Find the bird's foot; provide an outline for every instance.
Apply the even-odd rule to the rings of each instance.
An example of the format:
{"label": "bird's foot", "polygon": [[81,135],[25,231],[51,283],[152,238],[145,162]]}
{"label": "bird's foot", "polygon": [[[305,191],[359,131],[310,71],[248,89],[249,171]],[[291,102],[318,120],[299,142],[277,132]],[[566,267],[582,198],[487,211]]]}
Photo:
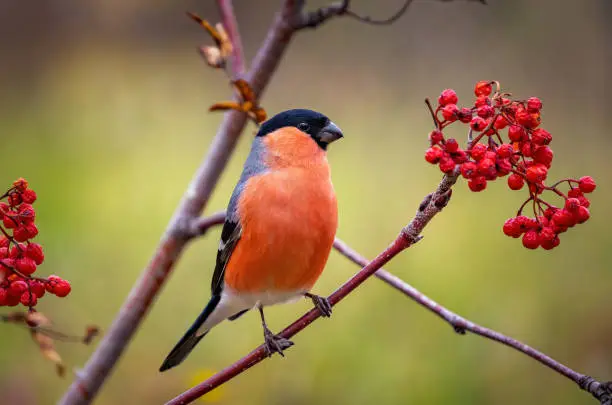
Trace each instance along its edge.
{"label": "bird's foot", "polygon": [[320,296],[309,293],[306,293],[305,296],[311,299],[314,305],[320,312],[323,317],[330,317],[332,313],[332,307],[328,299],[325,297]]}
{"label": "bird's foot", "polygon": [[268,329],[264,327],[264,337],[265,341],[264,343],[266,351],[267,356],[270,357],[275,353],[279,353],[283,358],[284,356],[283,351],[288,348],[294,345],[294,343],[288,339],[282,337],[273,333]]}

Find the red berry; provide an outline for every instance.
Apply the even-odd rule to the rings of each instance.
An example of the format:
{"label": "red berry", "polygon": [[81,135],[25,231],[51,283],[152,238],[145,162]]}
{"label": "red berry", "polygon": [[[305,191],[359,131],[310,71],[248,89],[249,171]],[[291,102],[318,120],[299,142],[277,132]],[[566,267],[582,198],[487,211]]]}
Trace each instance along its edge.
{"label": "red berry", "polygon": [[479,192],[485,189],[487,185],[487,182],[484,176],[478,176],[471,178],[468,182],[468,186],[472,192]]}
{"label": "red berry", "polygon": [[464,178],[469,179],[477,175],[478,166],[473,162],[469,161],[464,163],[461,166],[461,173]]}
{"label": "red berry", "polygon": [[487,121],[480,117],[478,116],[471,119],[470,126],[474,131],[480,132],[482,131],[486,128],[487,124]]}
{"label": "red berry", "polygon": [[[7,247],[0,247],[0,259],[3,259],[8,257],[9,255],[9,251]],[[1,277],[0,279],[1,281]]]}
{"label": "red berry", "polygon": [[548,169],[544,165],[540,164],[536,164],[529,167],[526,171],[526,177],[528,182],[535,183],[539,183],[543,182],[546,178]]}
{"label": "red berry", "polygon": [[58,281],[55,287],[53,292],[56,296],[60,297],[64,297],[68,295],[69,294],[71,290],[71,286],[69,282],[65,280],[62,279],[61,281]]}
{"label": "red berry", "polygon": [[30,258],[33,259],[36,264],[39,265],[44,261],[44,254],[42,248],[42,246],[37,243],[31,243],[27,245],[25,252],[25,256]]}
{"label": "red berry", "polygon": [[492,106],[487,105],[483,105],[483,106],[477,108],[477,115],[482,118],[487,118],[492,117],[495,111]]}
{"label": "red berry", "polygon": [[456,165],[453,159],[448,156],[445,156],[440,159],[439,166],[440,170],[445,173],[449,173],[453,171]]}
{"label": "red berry", "polygon": [[33,294],[34,294],[39,298],[43,297],[45,294],[45,289],[44,284],[37,280],[31,280],[30,284],[30,288]]}
{"label": "red berry", "polygon": [[449,104],[455,104],[458,102],[458,98],[456,93],[454,90],[450,89],[446,89],[444,90],[443,90],[438,99],[438,104],[441,106],[445,106]]}
{"label": "red berry", "polygon": [[525,138],[527,133],[523,127],[516,125],[511,125],[508,131],[508,135],[509,139],[513,142],[518,142],[524,139]]}
{"label": "red berry", "polygon": [[498,147],[496,151],[497,155],[501,158],[506,158],[510,157],[514,154],[514,150],[512,145],[508,144],[503,144]]}
{"label": "red berry", "polygon": [[560,209],[562,210],[558,210],[554,213],[552,217],[552,221],[556,224],[562,227],[570,227],[574,225],[575,221],[572,214],[568,211],[564,209]]}
{"label": "red berry", "polygon": [[522,241],[523,246],[529,249],[536,249],[540,244],[540,239],[537,231],[532,229],[532,230],[527,231],[523,236]]}
{"label": "red berry", "polygon": [[509,176],[507,181],[508,183],[509,188],[513,190],[520,190],[524,185],[524,181],[523,177],[515,173],[514,173]]}
{"label": "red berry", "polygon": [[32,190],[31,189],[27,189],[22,192],[22,198],[23,202],[30,204],[34,203],[36,201],[37,197],[36,193]]}
{"label": "red berry", "polygon": [[16,228],[15,228],[13,232],[13,236],[16,241],[20,242],[24,242],[29,239],[29,234],[27,230],[26,226],[20,226]]}
{"label": "red berry", "polygon": [[459,149],[459,145],[455,138],[451,138],[447,140],[446,141],[444,147],[447,152],[451,153],[455,152]]}
{"label": "red berry", "polygon": [[471,121],[472,117],[472,113],[471,109],[464,107],[457,112],[457,118],[463,123],[468,123]]}
{"label": "red berry", "polygon": [[36,271],[37,266],[34,260],[30,258],[26,257],[16,259],[15,266],[17,270],[25,275],[30,275]]}
{"label": "red berry", "polygon": [[11,258],[16,259],[23,256],[22,252],[26,249],[26,245],[22,243],[13,246],[10,251],[9,256]]}
{"label": "red berry", "polygon": [[536,97],[530,97],[527,101],[527,110],[530,112],[535,113],[540,111],[542,107],[542,103],[540,99]]}
{"label": "red berry", "polygon": [[496,162],[497,175],[501,177],[511,173],[512,169],[512,166],[508,158],[504,159],[497,159]]}
{"label": "red berry", "polygon": [[579,206],[577,210],[574,214],[574,218],[578,224],[581,224],[585,222],[590,218],[590,214],[589,210],[585,207],[583,206]]}
{"label": "red berry", "polygon": [[17,206],[22,203],[22,198],[20,194],[16,192],[11,192],[8,196],[8,202],[10,206]]}
{"label": "red berry", "polygon": [[505,117],[501,115],[498,115],[495,120],[494,123],[493,127],[498,130],[504,129],[504,128],[508,126],[509,123]]}
{"label": "red berry", "polygon": [[451,157],[456,164],[461,164],[467,161],[468,159],[466,152],[460,149],[455,152],[451,153]]}
{"label": "red berry", "polygon": [[538,127],[540,123],[541,119],[539,113],[531,113],[525,109],[518,108],[516,114],[515,114],[518,124],[530,129]]}
{"label": "red berry", "polygon": [[442,132],[438,130],[433,130],[429,135],[429,139],[431,143],[432,146],[435,145],[439,144],[444,138],[444,136]]}
{"label": "red berry", "polygon": [[539,239],[541,243],[543,243],[547,241],[551,241],[557,236],[553,230],[552,228],[545,226],[540,230],[539,235]]}
{"label": "red berry", "polygon": [[473,159],[477,161],[482,160],[480,159],[484,158],[485,154],[487,151],[487,147],[483,144],[477,143],[479,144],[474,145],[470,151],[470,154]]}
{"label": "red berry", "polygon": [[26,190],[28,186],[28,181],[22,178],[19,178],[13,182],[13,186],[20,192],[22,192]]}
{"label": "red berry", "polygon": [[28,237],[27,239],[31,239],[37,236],[39,231],[36,225],[32,223],[33,224],[28,224],[25,226]]}
{"label": "red berry", "polygon": [[441,149],[436,147],[434,149],[433,147],[428,149],[427,150],[425,154],[425,160],[430,163],[434,164],[438,163],[440,159],[443,155],[444,153]]}
{"label": "red berry", "polygon": [[451,122],[457,120],[457,114],[459,110],[457,106],[454,104],[448,104],[443,107],[442,111],[442,115],[444,119]]}
{"label": "red berry", "polygon": [[590,200],[584,196],[579,196],[578,199],[580,201],[580,205],[586,208],[589,208],[590,206]]}
{"label": "red berry", "polygon": [[567,191],[569,192],[567,193],[568,197],[573,198],[578,198],[582,196],[584,196],[583,195],[582,191],[578,188],[573,188]]}
{"label": "red berry", "polygon": [[591,176],[584,176],[579,179],[579,186],[580,190],[584,193],[590,193],[594,191],[596,187],[596,184],[594,180]]}
{"label": "red berry", "polygon": [[11,283],[8,291],[10,295],[19,297],[22,294],[26,291],[28,287],[26,282],[22,280],[16,280],[12,282]]}
{"label": "red berry", "polygon": [[539,128],[535,130],[534,130],[531,135],[531,141],[536,145],[548,145],[552,140],[552,135],[547,131],[543,129]]}
{"label": "red berry", "polygon": [[0,247],[8,247],[10,243],[9,239],[3,236],[1,237],[0,238]]}
{"label": "red berry", "polygon": [[37,296],[29,291],[25,291],[22,295],[21,294],[20,301],[22,305],[30,307],[31,306],[35,306],[37,303]]}
{"label": "red berry", "polygon": [[533,153],[533,144],[528,142],[526,142],[522,144],[520,148],[521,152],[522,155],[526,157],[531,157]]}
{"label": "red berry", "polygon": [[487,81],[481,81],[477,82],[475,87],[474,92],[477,97],[482,97],[480,96],[488,97],[492,92],[492,86],[491,82]]}
{"label": "red berry", "polygon": [[12,229],[17,227],[18,226],[18,222],[16,218],[16,214],[12,211],[11,211],[4,213],[3,220],[3,224],[5,228]]}
{"label": "red berry", "polygon": [[564,209],[572,213],[573,213],[577,212],[580,206],[580,201],[576,198],[569,198],[565,200],[565,202]]}
{"label": "red berry", "polygon": [[550,250],[556,247],[560,244],[560,240],[558,236],[554,236],[556,237],[553,240],[549,241],[543,241],[541,247],[546,250]]}
{"label": "red berry", "polygon": [[485,159],[480,160],[478,164],[478,168],[479,174],[480,174],[486,177],[493,175],[496,175],[496,171],[497,171],[494,160],[489,159],[485,158]]}
{"label": "red berry", "polygon": [[505,235],[515,238],[518,238],[523,232],[520,222],[515,219],[517,218],[508,218],[510,219],[506,220],[503,226],[503,231]]}
{"label": "red berry", "polygon": [[35,218],[35,211],[31,204],[26,203],[22,203],[18,210],[18,218],[25,224],[33,222]]}
{"label": "red berry", "polygon": [[533,154],[533,158],[535,162],[543,164],[549,168],[553,159],[553,151],[547,146],[537,146]]}
{"label": "red berry", "polygon": [[475,101],[474,105],[476,108],[480,107],[484,105],[491,105],[491,99],[487,96],[483,96],[485,95],[481,96],[478,96]]}

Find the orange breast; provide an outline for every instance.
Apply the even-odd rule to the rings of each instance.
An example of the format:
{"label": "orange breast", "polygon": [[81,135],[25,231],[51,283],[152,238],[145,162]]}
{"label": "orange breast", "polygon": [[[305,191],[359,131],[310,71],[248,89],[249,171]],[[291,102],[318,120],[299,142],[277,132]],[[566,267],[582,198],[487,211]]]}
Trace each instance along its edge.
{"label": "orange breast", "polygon": [[[243,233],[228,262],[225,274],[225,284],[236,291],[249,292],[310,290],[322,272],[330,252],[337,227],[337,204],[325,155],[322,150],[313,149],[308,152],[312,154],[301,164],[282,162],[283,153],[277,154],[271,153],[265,158],[271,170],[248,180],[239,199],[238,207]],[[318,147],[311,139],[299,139],[307,143],[299,146]],[[272,151],[276,150],[274,143],[278,138],[270,137],[269,143]]]}

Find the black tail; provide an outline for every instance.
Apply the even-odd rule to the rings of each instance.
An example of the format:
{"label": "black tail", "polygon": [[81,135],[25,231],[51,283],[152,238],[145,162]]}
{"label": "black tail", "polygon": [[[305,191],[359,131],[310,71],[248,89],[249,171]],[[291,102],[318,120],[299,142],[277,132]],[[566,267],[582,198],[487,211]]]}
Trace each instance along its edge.
{"label": "black tail", "polygon": [[161,372],[174,367],[181,363],[193,349],[201,339],[205,336],[207,332],[197,336],[197,331],[214,310],[220,301],[220,295],[213,295],[207,305],[190,328],[171,351],[164,361],[159,370]]}

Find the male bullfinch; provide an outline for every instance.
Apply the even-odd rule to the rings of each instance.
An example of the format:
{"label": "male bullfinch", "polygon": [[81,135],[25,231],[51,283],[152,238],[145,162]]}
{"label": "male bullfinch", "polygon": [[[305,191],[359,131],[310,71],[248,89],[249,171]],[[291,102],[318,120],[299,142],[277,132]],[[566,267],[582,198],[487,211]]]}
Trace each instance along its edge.
{"label": "male bullfinch", "polygon": [[281,353],[293,343],[274,334],[267,328],[262,307],[289,301],[303,296],[310,298],[324,316],[331,316],[331,307],[325,298],[309,293],[321,274],[331,250],[337,226],[337,203],[326,155],[327,145],[343,137],[341,130],[323,114],[305,109],[296,109],[283,112],[266,121],[259,129],[239,180],[230,199],[220,241],[212,283],[212,297],[197,319],[172,350],[160,367],[161,372],[180,364],[210,329],[225,319],[233,320],[252,308],[257,307],[260,313],[268,355],[276,352]]}

